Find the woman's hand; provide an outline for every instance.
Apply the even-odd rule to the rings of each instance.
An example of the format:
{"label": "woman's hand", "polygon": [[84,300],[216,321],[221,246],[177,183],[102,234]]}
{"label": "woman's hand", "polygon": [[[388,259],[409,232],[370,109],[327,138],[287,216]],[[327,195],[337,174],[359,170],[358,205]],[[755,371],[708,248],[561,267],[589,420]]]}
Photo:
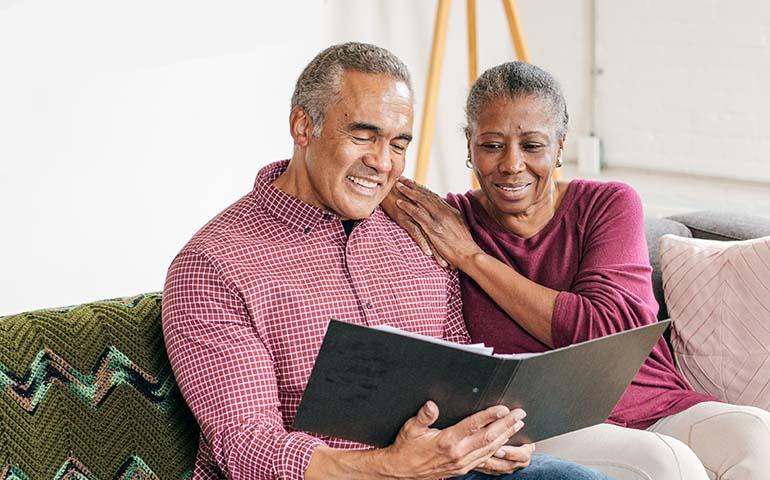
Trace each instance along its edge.
{"label": "woman's hand", "polygon": [[[396,188],[392,188],[388,195],[383,200],[380,205],[383,211],[404,230],[408,233],[413,240],[427,257],[433,255],[437,263],[443,267],[449,266],[446,260],[435,252],[427,237],[423,232],[418,224],[404,211],[396,205],[398,200],[403,200],[410,201]],[[404,176],[398,180],[406,180]]]}
{"label": "woman's hand", "polygon": [[441,257],[453,267],[463,269],[463,264],[482,251],[474,241],[459,211],[451,206],[443,199],[431,191],[411,180],[402,177],[396,184],[396,190],[404,196],[396,200],[396,205],[417,225],[432,247],[432,253]]}

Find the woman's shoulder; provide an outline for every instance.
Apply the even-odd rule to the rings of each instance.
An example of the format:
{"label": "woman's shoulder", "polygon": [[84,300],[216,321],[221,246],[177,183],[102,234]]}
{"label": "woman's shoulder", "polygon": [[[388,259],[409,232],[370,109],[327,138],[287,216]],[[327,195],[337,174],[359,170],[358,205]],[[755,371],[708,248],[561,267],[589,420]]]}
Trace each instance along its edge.
{"label": "woman's shoulder", "polygon": [[632,207],[641,206],[641,201],[639,196],[632,186],[623,182],[615,181],[601,181],[585,179],[574,179],[569,184],[569,190],[571,190],[572,203],[576,206],[582,207],[581,210],[586,208],[592,210],[599,208],[621,209]]}

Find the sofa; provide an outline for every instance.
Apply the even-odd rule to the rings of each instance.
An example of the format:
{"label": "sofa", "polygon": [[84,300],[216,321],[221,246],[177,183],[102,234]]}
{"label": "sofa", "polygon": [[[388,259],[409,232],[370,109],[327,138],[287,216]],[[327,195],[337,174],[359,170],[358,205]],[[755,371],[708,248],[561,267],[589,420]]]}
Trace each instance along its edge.
{"label": "sofa", "polygon": [[[28,480],[69,479],[185,479],[191,476],[198,439],[198,428],[176,385],[165,353],[160,324],[161,293],[145,293],[133,297],[104,300],[74,306],[27,312],[0,318],[0,463],[0,479]],[[659,237],[665,234],[723,240],[740,240],[770,235],[770,219],[751,215],[704,211],[666,218],[649,218],[645,226],[651,262],[654,268],[653,284],[660,307],[659,318],[667,318],[667,312],[660,272]]]}

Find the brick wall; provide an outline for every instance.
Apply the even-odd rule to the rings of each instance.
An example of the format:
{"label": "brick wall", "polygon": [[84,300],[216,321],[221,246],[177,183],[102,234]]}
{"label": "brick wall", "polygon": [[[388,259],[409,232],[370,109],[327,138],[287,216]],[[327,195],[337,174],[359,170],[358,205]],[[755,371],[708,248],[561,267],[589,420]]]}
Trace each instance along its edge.
{"label": "brick wall", "polygon": [[609,166],[623,166],[770,182],[770,105],[770,0],[596,0],[596,53],[597,67],[595,107],[595,130],[602,140],[605,160]]}

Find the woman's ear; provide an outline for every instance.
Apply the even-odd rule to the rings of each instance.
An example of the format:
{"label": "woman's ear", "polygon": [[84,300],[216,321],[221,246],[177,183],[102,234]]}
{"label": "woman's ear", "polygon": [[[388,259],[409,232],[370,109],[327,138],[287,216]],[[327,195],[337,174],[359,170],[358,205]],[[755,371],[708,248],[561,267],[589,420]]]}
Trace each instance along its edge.
{"label": "woman's ear", "polygon": [[290,133],[294,141],[295,145],[302,147],[306,147],[309,143],[312,136],[313,125],[310,117],[301,106],[296,106],[291,110],[289,119],[290,127]]}

